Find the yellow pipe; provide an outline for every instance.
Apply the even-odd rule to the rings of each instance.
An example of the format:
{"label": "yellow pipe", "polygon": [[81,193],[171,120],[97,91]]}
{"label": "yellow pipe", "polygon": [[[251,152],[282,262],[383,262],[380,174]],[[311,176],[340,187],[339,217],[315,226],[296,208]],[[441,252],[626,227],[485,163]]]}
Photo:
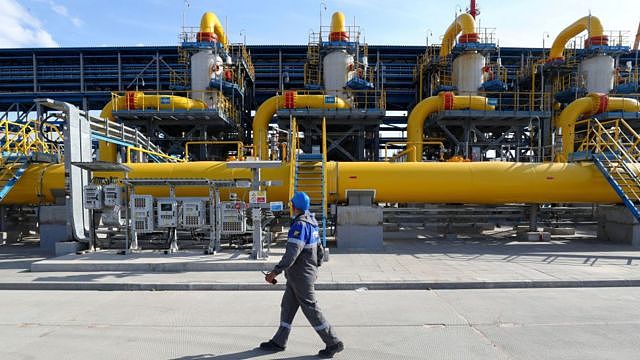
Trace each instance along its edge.
{"label": "yellow pipe", "polygon": [[[329,202],[345,202],[347,190],[374,189],[376,202],[401,202],[498,204],[511,203],[619,203],[620,199],[594,165],[587,163],[549,163],[541,164],[529,163],[483,162],[441,163],[329,162],[326,168]],[[199,178],[220,179],[251,178],[250,171],[243,169],[229,169],[224,162],[192,162],[188,163],[161,163],[157,164],[139,163],[128,164],[132,169],[129,178]],[[52,191],[64,189],[64,165],[33,164],[4,200],[4,205],[38,204],[41,193],[43,202],[53,203]],[[284,163],[281,167],[262,170],[262,180],[281,180],[283,185],[268,188],[269,201],[289,201],[289,163]],[[207,188],[177,188],[177,196],[208,196]],[[136,193],[167,196],[168,188],[137,188]],[[234,191],[246,200],[246,191],[239,189]],[[94,175],[108,177],[114,175],[97,173]]]}
{"label": "yellow pipe", "polygon": [[411,112],[407,121],[407,150],[411,146],[415,147],[415,151],[409,152],[407,161],[412,162],[421,161],[423,149],[423,142],[424,122],[432,113],[444,110],[455,110],[466,109],[492,111],[496,108],[488,103],[488,99],[481,96],[456,96],[451,92],[443,92],[438,95],[430,97],[417,104]]}
{"label": "yellow pipe", "polygon": [[228,45],[227,44],[227,38],[222,25],[220,21],[216,15],[212,12],[205,12],[201,18],[200,29],[200,33],[215,33],[219,42],[224,46]]}
{"label": "yellow pipe", "polygon": [[627,98],[613,98],[602,94],[590,93],[585,97],[575,100],[565,108],[555,120],[555,127],[561,129],[562,133],[562,149],[561,153],[557,154],[555,160],[557,162],[566,162],[570,153],[574,152],[575,132],[575,125],[577,120],[599,113],[616,111],[627,112],[640,112],[640,104],[638,100]]}
{"label": "yellow pipe", "polygon": [[340,98],[330,97],[336,100],[330,104],[326,102],[326,96],[322,95],[299,95],[295,92],[291,92],[286,95],[278,95],[270,98],[263,102],[257,110],[254,117],[253,124],[253,137],[254,155],[259,156],[260,159],[268,159],[268,127],[269,123],[279,107],[291,108],[296,109],[302,108],[325,109],[340,109],[349,108],[350,106],[347,102]]}
{"label": "yellow pipe", "polygon": [[349,41],[349,35],[346,30],[345,21],[345,15],[341,12],[337,12],[333,13],[331,20],[329,39],[331,41]]}
{"label": "yellow pipe", "polygon": [[338,33],[346,32],[345,21],[345,16],[343,12],[337,11],[332,14],[330,30],[332,31],[330,32],[340,32]]}
{"label": "yellow pipe", "polygon": [[[114,121],[113,115],[113,111],[122,110],[142,110],[146,109],[167,110],[180,110],[203,109],[207,109],[207,104],[201,101],[179,96],[171,95],[147,95],[139,91],[129,92],[124,96],[114,95],[111,99],[103,108],[100,114],[101,118]],[[116,145],[105,141],[99,141],[99,161],[116,162],[117,158],[117,149]]]}
{"label": "yellow pipe", "polygon": [[477,37],[475,31],[475,19],[471,15],[467,13],[463,13],[448,27],[443,37],[442,43],[440,51],[440,59],[444,58],[450,54],[453,48],[457,35],[462,32],[461,36]]}
{"label": "yellow pipe", "polygon": [[564,60],[563,52],[567,42],[574,37],[583,31],[588,29],[588,35],[589,39],[594,39],[607,41],[605,36],[604,38],[604,31],[600,20],[594,16],[586,16],[576,21],[560,32],[557,37],[556,37],[550,50],[549,60]]}

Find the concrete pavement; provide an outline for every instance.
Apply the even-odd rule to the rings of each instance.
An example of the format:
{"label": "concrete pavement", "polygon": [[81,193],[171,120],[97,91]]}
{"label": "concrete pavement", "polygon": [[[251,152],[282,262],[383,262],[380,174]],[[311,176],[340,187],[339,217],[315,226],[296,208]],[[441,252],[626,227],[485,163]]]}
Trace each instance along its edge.
{"label": "concrete pavement", "polygon": [[[321,268],[317,289],[354,289],[365,287],[372,289],[455,289],[553,287],[640,286],[640,255],[637,249],[627,245],[604,243],[583,235],[579,237],[556,237],[550,242],[519,242],[510,237],[507,230],[479,237],[466,237],[450,240],[424,232],[403,232],[385,234],[385,249],[374,252],[342,251],[332,248],[331,261]],[[33,263],[47,257],[32,246],[0,246],[0,289],[124,290],[280,290],[264,282],[259,271],[189,271],[174,272],[150,271],[86,271],[28,272]],[[196,267],[209,260],[196,253],[192,261]],[[167,256],[159,253],[152,256],[163,261]],[[176,258],[190,258],[186,253],[179,253]],[[74,261],[81,262],[88,255],[81,255]],[[279,249],[270,261],[277,261]]]}
{"label": "concrete pavement", "polygon": [[[640,351],[640,307],[635,305],[640,298],[639,288],[602,288],[598,289],[535,289],[404,291],[339,291],[319,292],[319,302],[348,347],[338,358],[355,359],[634,359]],[[0,336],[3,340],[0,355],[1,359],[31,359],[36,358],[71,359],[312,359],[321,345],[320,340],[299,313],[294,323],[291,341],[286,352],[269,356],[254,348],[257,344],[271,336],[278,322],[280,292],[182,292],[0,291]]]}

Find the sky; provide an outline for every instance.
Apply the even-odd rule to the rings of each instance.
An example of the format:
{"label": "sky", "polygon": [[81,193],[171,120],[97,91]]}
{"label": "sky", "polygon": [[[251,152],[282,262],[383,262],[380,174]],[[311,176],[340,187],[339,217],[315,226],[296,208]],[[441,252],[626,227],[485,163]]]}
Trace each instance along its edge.
{"label": "sky", "polygon": [[[176,45],[183,20],[190,26],[197,26],[203,11],[214,11],[225,25],[231,42],[242,42],[245,37],[248,44],[307,44],[309,31],[318,29],[321,13],[324,26],[328,25],[332,12],[339,10],[345,13],[348,25],[355,23],[360,26],[366,42],[370,44],[421,45],[437,43],[458,12],[467,8],[467,0],[276,0],[89,0],[0,0],[0,48],[41,47],[131,46]],[[499,45],[503,47],[534,47],[549,46],[558,32],[577,19],[590,13],[599,17],[607,30],[626,30],[631,38],[635,35],[640,19],[640,0],[478,0],[480,11],[478,21],[482,27],[495,28]]]}

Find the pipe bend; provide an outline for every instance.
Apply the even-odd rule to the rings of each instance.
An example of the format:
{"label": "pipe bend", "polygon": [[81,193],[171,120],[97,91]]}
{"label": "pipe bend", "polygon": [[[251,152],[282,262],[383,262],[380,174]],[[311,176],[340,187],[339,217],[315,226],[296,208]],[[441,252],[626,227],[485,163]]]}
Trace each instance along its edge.
{"label": "pipe bend", "polygon": [[440,51],[440,57],[443,58],[449,55],[451,52],[457,35],[461,33],[461,36],[467,37],[471,40],[475,39],[475,41],[466,41],[469,42],[477,42],[477,36],[475,32],[475,26],[476,28],[475,19],[469,13],[463,13],[457,17],[455,21],[448,27],[443,37],[442,44]]}
{"label": "pipe bend", "polygon": [[209,34],[215,34],[218,42],[225,46],[227,45],[227,38],[223,28],[222,24],[217,16],[212,12],[205,12],[201,19],[200,27],[200,31],[198,34],[198,41],[209,41],[213,40]]}
{"label": "pipe bend", "polygon": [[561,31],[555,39],[550,50],[548,61],[560,60],[564,60],[564,49],[568,41],[583,31],[588,30],[588,35],[587,44],[602,45],[606,45],[608,40],[604,33],[603,27],[600,19],[595,16],[586,16],[579,19]]}
{"label": "pipe bend", "polygon": [[489,105],[487,97],[477,96],[455,96],[453,92],[443,92],[438,95],[427,98],[416,105],[409,115],[407,122],[407,144],[406,151],[412,147],[415,150],[408,154],[408,162],[417,162],[421,161],[421,155],[423,151],[424,124],[427,118],[433,113],[444,110],[457,110],[466,109],[492,111],[495,110],[495,106]]}
{"label": "pipe bend", "polygon": [[323,109],[341,109],[350,108],[350,104],[341,98],[335,97],[335,102],[329,103],[325,102],[325,95],[299,95],[294,91],[285,93],[287,95],[279,95],[269,98],[260,105],[256,111],[253,122],[253,140],[254,156],[258,156],[261,159],[268,159],[268,136],[267,132],[269,123],[275,114],[280,105],[285,108],[296,109],[302,108]]}

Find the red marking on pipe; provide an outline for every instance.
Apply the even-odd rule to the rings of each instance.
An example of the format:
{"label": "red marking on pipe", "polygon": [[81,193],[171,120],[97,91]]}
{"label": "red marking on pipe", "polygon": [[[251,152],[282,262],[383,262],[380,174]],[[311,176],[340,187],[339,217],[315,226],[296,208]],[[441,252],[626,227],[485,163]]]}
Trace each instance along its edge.
{"label": "red marking on pipe", "polygon": [[443,109],[446,110],[453,110],[454,96],[453,92],[446,92],[444,93],[443,94]]}
{"label": "red marking on pipe", "polygon": [[548,176],[547,175],[546,180],[553,180],[556,179],[552,176]]}
{"label": "red marking on pipe", "polygon": [[607,46],[609,41],[608,36],[604,35],[600,35],[602,36],[594,36],[586,39],[584,43],[584,48],[588,48],[592,46],[598,46],[602,45],[603,46]]}
{"label": "red marking on pipe", "polygon": [[479,42],[479,34],[475,33],[468,33],[470,34],[465,34],[461,35],[458,39],[459,43],[475,43]]}
{"label": "red marking on pipe", "polygon": [[349,179],[357,179],[357,176],[349,176]]}
{"label": "red marking on pipe", "polygon": [[329,36],[329,40],[332,41],[349,41],[349,36],[347,32],[331,32]]}
{"label": "red marking on pipe", "polygon": [[601,113],[605,112],[608,106],[609,97],[607,95],[603,94],[599,94],[599,99],[597,112],[598,114]]}
{"label": "red marking on pipe", "polygon": [[196,40],[199,42],[218,42],[218,37],[219,36],[214,33],[210,32],[203,32],[199,31],[196,35]]}
{"label": "red marking on pipe", "polygon": [[296,92],[294,91],[285,91],[284,96],[284,108],[290,109],[294,109],[295,107],[295,102]]}
{"label": "red marking on pipe", "polygon": [[127,91],[125,94],[125,103],[127,110],[132,110],[136,109],[136,93],[133,91]]}

